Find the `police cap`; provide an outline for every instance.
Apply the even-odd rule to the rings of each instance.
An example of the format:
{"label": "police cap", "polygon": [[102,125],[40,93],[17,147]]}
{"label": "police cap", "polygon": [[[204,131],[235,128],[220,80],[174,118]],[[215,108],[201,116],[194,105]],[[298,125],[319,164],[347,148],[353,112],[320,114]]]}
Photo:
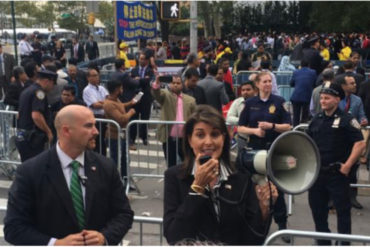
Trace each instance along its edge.
{"label": "police cap", "polygon": [[328,94],[339,97],[341,99],[343,99],[345,96],[345,94],[341,86],[342,85],[340,85],[336,83],[332,83],[328,82],[326,83],[325,83],[320,91],[320,94],[325,93],[323,94]]}
{"label": "police cap", "polygon": [[57,79],[57,73],[54,72],[50,70],[46,69],[41,69],[43,70],[38,71],[38,76],[39,78],[53,80],[54,82],[55,83]]}

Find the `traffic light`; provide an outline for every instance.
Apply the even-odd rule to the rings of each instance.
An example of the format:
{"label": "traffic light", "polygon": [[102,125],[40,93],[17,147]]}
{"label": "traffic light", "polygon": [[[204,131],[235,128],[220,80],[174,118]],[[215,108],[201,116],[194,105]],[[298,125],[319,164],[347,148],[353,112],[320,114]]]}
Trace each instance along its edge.
{"label": "traffic light", "polygon": [[180,19],[180,1],[162,1],[161,4],[161,18],[165,20],[173,20],[175,21]]}
{"label": "traffic light", "polygon": [[88,21],[87,19],[88,23],[88,24],[93,25],[95,22],[95,16],[93,12],[90,12],[88,15]]}

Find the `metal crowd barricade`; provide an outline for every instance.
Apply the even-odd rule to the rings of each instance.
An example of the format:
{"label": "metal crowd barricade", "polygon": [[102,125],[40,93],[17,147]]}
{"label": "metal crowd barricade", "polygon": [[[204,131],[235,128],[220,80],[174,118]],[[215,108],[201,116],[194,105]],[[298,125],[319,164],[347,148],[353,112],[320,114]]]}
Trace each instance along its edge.
{"label": "metal crowd barricade", "polygon": [[368,236],[349,234],[328,233],[320,232],[309,231],[289,230],[283,230],[272,233],[267,239],[266,239],[263,245],[265,246],[269,245],[273,245],[275,240],[286,236],[291,238],[291,245],[294,245],[294,238],[300,237],[301,238],[317,239],[324,240],[335,240],[339,242],[351,242],[362,243],[365,245],[366,243],[370,243],[370,237]]}
{"label": "metal crowd barricade", "polygon": [[[178,124],[185,124],[185,122],[171,121],[143,120],[135,120],[129,122],[126,128],[126,157],[128,180],[127,178],[129,184],[133,182],[133,178],[155,178],[159,179],[164,177],[164,171],[167,167],[166,161],[162,147],[162,143],[157,140],[152,140],[148,138],[148,145],[134,151],[130,152],[129,148],[130,144],[130,128],[132,128],[135,124],[137,128],[139,134],[139,127],[144,126],[149,133],[149,128],[158,125],[166,125],[166,130],[165,128],[168,137],[171,131],[169,127]],[[130,190],[128,185],[126,188],[126,194]],[[179,139],[176,138],[176,145]],[[166,152],[168,154],[168,144]],[[177,146],[175,151],[178,151]]]}
{"label": "metal crowd barricade", "polygon": [[19,154],[15,144],[16,136],[17,122],[17,118],[18,112],[14,111],[0,110],[0,168],[5,175],[11,179],[13,178],[15,171],[17,165],[21,164]]}
{"label": "metal crowd barricade", "polygon": [[[99,134],[97,138],[99,138],[99,145],[98,150],[100,154],[105,154],[103,153],[103,149],[104,147],[103,142],[106,142],[106,149],[108,150],[105,150],[107,155],[105,156],[112,158],[114,158],[110,156],[110,141],[111,137],[110,135],[104,136],[102,136],[103,131],[102,131],[104,127],[108,128],[107,124],[110,124],[117,128],[117,132],[119,137],[123,136],[122,128],[120,126],[116,121],[109,119],[96,118],[97,128],[99,132]],[[122,155],[121,150],[121,143],[120,138],[117,138],[117,168],[121,177],[121,156]]]}
{"label": "metal crowd barricade", "polygon": [[[160,244],[158,245],[162,246],[163,244],[163,218],[155,217],[148,217],[138,216],[134,216],[134,221],[135,223],[139,223],[139,245],[142,246],[143,244],[143,225],[144,223],[151,224],[158,224],[159,226],[159,232]],[[152,243],[151,245],[153,245]]]}
{"label": "metal crowd barricade", "polygon": [[278,85],[278,90],[280,94],[280,96],[284,98],[286,100],[284,101],[290,102],[290,98],[294,90],[294,88],[289,86],[290,85]]}

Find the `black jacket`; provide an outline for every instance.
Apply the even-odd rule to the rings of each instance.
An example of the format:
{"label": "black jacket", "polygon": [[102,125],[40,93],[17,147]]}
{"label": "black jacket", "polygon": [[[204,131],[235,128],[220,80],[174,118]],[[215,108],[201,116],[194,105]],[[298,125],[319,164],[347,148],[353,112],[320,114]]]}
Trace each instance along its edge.
{"label": "black jacket", "polygon": [[26,81],[24,85],[21,84],[21,82],[17,81],[13,83],[10,83],[8,90],[8,91],[5,96],[4,103],[8,105],[14,106],[15,109],[13,110],[17,111],[19,106],[19,98],[23,90],[29,86],[30,84],[31,86],[31,81]]}
{"label": "black jacket", "polygon": [[207,104],[206,97],[204,90],[201,87],[197,86],[194,88],[186,88],[184,85],[183,92],[183,93],[187,94],[195,98],[196,102],[197,105],[202,104]]}

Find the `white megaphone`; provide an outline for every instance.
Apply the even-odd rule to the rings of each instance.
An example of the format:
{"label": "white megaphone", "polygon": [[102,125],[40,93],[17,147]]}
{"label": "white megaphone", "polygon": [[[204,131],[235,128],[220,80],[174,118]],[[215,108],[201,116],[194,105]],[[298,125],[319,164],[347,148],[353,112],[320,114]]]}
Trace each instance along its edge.
{"label": "white megaphone", "polygon": [[268,176],[275,185],[282,191],[289,194],[299,194],[304,192],[310,188],[313,185],[317,178],[320,170],[320,155],[317,147],[313,140],[305,133],[297,131],[289,131],[280,134],[272,144],[269,150],[248,150],[248,148],[241,150],[237,160],[239,168],[248,170],[253,175],[252,180],[258,184],[262,184],[266,182]]}

